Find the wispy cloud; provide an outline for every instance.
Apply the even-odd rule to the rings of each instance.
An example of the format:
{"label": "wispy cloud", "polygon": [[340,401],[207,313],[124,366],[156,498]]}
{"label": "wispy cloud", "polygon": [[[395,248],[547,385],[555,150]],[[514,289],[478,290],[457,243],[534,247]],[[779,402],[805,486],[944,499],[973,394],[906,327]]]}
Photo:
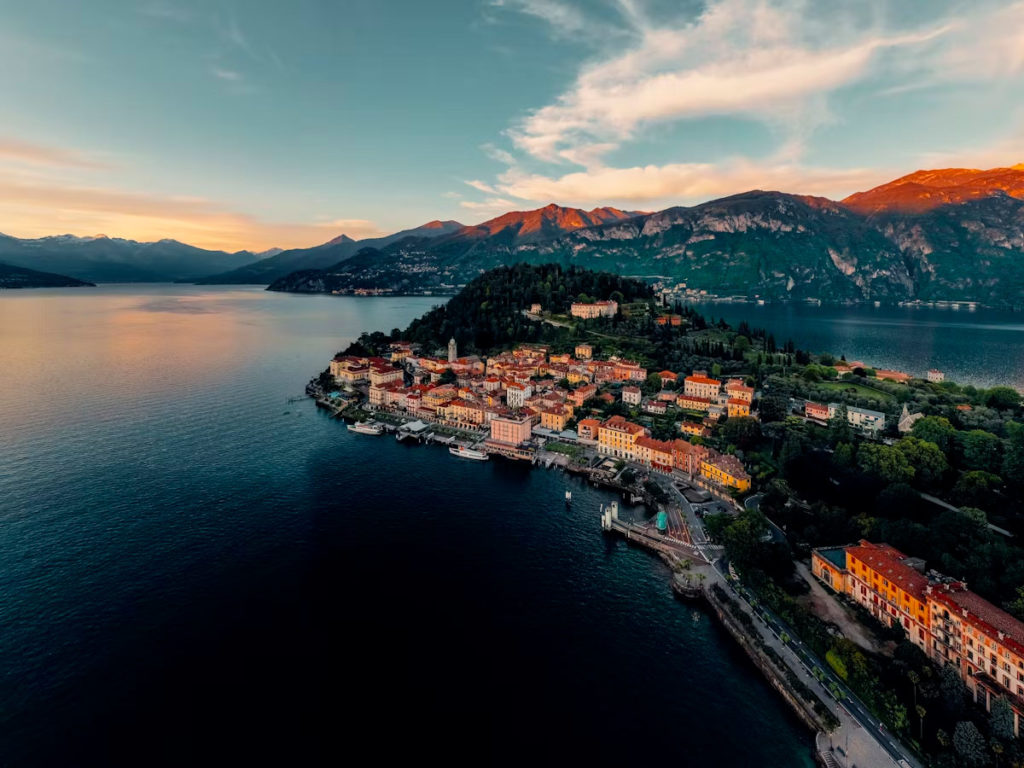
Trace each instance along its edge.
{"label": "wispy cloud", "polygon": [[90,169],[99,169],[108,167],[107,165],[88,157],[77,151],[32,143],[9,137],[0,137],[0,160],[48,166]]}
{"label": "wispy cloud", "polygon": [[297,247],[316,245],[342,233],[356,239],[381,235],[382,231],[374,222],[364,219],[326,219],[309,222],[274,222],[233,209],[223,203],[194,196],[167,196],[106,187],[76,185],[57,180],[41,180],[4,174],[0,178],[0,216],[7,234],[30,237],[52,234],[56,231],[88,234],[100,231],[140,240],[154,240],[170,237],[212,249],[259,251],[272,246]]}
{"label": "wispy cloud", "polygon": [[242,74],[236,71],[217,67],[213,67],[211,71],[214,76],[219,79],[230,82],[238,82],[244,79],[243,78]]}
{"label": "wispy cloud", "polygon": [[[834,96],[842,90],[870,82],[886,82],[879,92],[894,95],[938,83],[988,81],[1015,77],[1024,71],[1024,2],[1002,3],[983,0],[970,12],[938,9],[915,26],[893,24],[895,0],[877,0],[867,7],[808,4],[805,0],[711,0],[700,14],[682,23],[653,22],[641,0],[616,0],[624,24],[633,34],[582,65],[573,82],[555,99],[520,118],[505,132],[513,151],[487,145],[484,153],[506,166],[493,181],[476,179],[465,182],[488,197],[480,203],[462,202],[468,210],[483,210],[510,199],[537,202],[559,201],[573,204],[683,202],[755,188],[779,188],[814,194],[843,195],[886,178],[891,169],[852,169],[809,167],[802,161],[818,127],[847,117],[835,112]],[[668,162],[662,165],[610,167],[609,157],[649,134],[652,125],[685,123],[709,117],[732,118],[767,125],[777,145],[766,157],[730,157],[712,162]],[[500,5],[543,20],[551,25],[583,27],[589,22],[558,2],[507,0]],[[544,166],[574,166],[582,170],[545,172]]]}

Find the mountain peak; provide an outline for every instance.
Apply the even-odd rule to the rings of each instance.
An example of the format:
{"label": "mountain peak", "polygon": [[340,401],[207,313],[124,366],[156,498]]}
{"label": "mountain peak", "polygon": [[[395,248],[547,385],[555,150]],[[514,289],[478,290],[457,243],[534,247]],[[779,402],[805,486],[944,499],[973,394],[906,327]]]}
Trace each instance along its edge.
{"label": "mountain peak", "polygon": [[345,234],[342,234],[334,238],[333,238],[322,245],[334,245],[342,243],[348,243],[355,242],[354,239]]}
{"label": "mountain peak", "polygon": [[597,208],[590,211],[574,208],[563,207],[555,203],[550,203],[541,208],[527,211],[512,211],[477,225],[466,227],[461,231],[464,235],[477,238],[491,237],[503,233],[519,243],[540,240],[560,235],[575,230],[629,218],[632,215],[611,207]]}
{"label": "mountain peak", "polygon": [[920,170],[869,190],[851,195],[841,202],[848,207],[863,214],[891,212],[910,213],[922,213],[945,205],[962,203],[999,194],[1020,198],[1024,198],[1024,163],[1013,166],[985,170],[962,168],[950,168],[931,170]]}

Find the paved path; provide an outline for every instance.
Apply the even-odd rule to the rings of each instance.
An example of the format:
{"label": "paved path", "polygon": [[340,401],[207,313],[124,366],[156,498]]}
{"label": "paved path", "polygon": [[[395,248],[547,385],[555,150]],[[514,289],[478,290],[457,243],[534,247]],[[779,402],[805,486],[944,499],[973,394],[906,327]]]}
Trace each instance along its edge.
{"label": "paved path", "polygon": [[795,562],[796,571],[809,585],[810,591],[808,595],[800,597],[797,601],[804,604],[821,619],[837,625],[844,636],[863,649],[873,653],[883,652],[882,647],[857,619],[851,615],[847,608],[816,579],[804,563]]}

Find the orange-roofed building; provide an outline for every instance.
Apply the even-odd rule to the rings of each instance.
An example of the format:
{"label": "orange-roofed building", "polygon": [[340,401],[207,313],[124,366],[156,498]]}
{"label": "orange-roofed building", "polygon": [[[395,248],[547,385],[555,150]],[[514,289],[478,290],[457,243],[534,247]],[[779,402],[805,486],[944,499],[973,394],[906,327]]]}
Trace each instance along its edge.
{"label": "orange-roofed building", "polygon": [[601,422],[596,419],[589,418],[578,421],[577,428],[578,435],[581,440],[597,440]]}
{"label": "orange-roofed building", "polygon": [[729,398],[742,400],[749,404],[753,402],[754,389],[745,385],[740,379],[731,379],[726,384],[725,391]]}
{"label": "orange-roofed building", "polygon": [[684,395],[693,396],[713,400],[718,394],[721,387],[721,381],[704,376],[692,375],[684,378]]}
{"label": "orange-roofed building", "polygon": [[641,436],[636,439],[634,446],[634,460],[652,468],[667,473],[671,472],[673,465],[673,443],[666,441],[662,441],[646,436]]}
{"label": "orange-roofed building", "polygon": [[732,455],[726,454],[713,454],[703,459],[701,466],[701,475],[708,480],[717,485],[735,489],[741,492],[749,490],[751,482],[750,478],[739,459]]}
{"label": "orange-roofed building", "polygon": [[636,440],[647,433],[645,428],[637,424],[630,422],[621,416],[614,416],[601,423],[598,434],[598,449],[601,453],[618,458],[632,459]]}
{"label": "orange-roofed building", "polygon": [[675,383],[678,379],[678,374],[668,370],[664,370],[657,373],[663,384],[670,381]]}
{"label": "orange-roofed building", "polygon": [[693,395],[683,394],[678,396],[676,401],[678,406],[686,410],[705,412],[709,409],[712,403],[712,399]]}
{"label": "orange-roofed building", "polygon": [[745,400],[734,398],[729,398],[727,402],[727,414],[730,418],[737,417],[744,417],[750,415],[750,404]]}
{"label": "orange-roofed building", "polygon": [[684,434],[705,438],[711,436],[711,430],[706,426],[700,423],[687,421],[680,422],[680,431]]}
{"label": "orange-roofed building", "polygon": [[673,460],[673,467],[694,476],[700,474],[702,461],[711,453],[705,446],[699,446],[682,439],[677,439],[672,442]]}

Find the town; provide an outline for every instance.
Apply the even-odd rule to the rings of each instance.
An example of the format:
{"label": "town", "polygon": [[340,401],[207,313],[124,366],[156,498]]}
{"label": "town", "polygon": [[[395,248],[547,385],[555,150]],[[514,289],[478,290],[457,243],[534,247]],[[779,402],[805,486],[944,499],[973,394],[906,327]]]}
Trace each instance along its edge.
{"label": "town", "polygon": [[[1024,454],[1024,430],[1019,430],[1020,395],[1006,386],[986,390],[957,385],[935,368],[917,375],[777,343],[767,330],[709,322],[691,307],[666,301],[625,280],[593,299],[602,274],[524,267],[482,276],[444,307],[437,307],[403,332],[363,334],[306,388],[320,406],[350,422],[350,431],[444,445],[459,459],[521,461],[564,470],[621,495],[627,507],[641,503],[651,516],[611,504],[600,511],[602,530],[657,553],[671,569],[671,587],[682,599],[702,599],[817,738],[818,759],[827,766],[939,763],[1016,747],[1024,701],[1024,623],[1024,591],[1012,612],[996,604],[1021,583],[1016,502],[1002,488],[1014,486]],[[515,286],[547,302],[488,301]],[[461,351],[452,330],[470,347]],[[945,577],[931,563],[958,575]]]}

